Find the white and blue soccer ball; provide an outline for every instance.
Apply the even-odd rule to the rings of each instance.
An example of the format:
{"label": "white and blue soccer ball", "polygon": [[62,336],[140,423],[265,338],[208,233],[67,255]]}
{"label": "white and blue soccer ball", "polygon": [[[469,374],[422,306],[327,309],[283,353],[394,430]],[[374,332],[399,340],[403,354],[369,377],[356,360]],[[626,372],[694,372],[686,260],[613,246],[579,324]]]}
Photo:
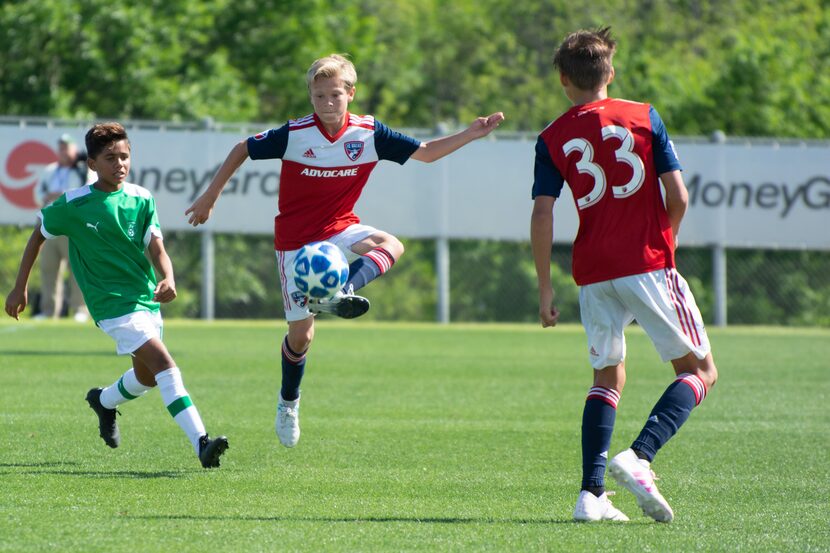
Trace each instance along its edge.
{"label": "white and blue soccer ball", "polygon": [[349,266],[346,257],[338,247],[329,242],[322,241],[309,244],[299,250],[294,261],[294,281],[300,292],[312,299],[331,299],[345,284],[349,275]]}

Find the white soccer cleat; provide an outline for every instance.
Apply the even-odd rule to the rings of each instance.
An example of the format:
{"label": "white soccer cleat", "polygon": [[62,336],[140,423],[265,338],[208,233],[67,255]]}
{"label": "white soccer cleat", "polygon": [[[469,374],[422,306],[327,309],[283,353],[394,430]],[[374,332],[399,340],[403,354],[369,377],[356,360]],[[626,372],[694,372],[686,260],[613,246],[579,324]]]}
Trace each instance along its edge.
{"label": "white soccer cleat", "polygon": [[599,497],[588,491],[582,490],[579,495],[574,511],[573,517],[575,521],[582,522],[613,521],[629,521],[629,517],[613,506],[606,493],[604,493]]}
{"label": "white soccer cleat", "polygon": [[299,416],[299,407],[300,397],[292,401],[285,401],[280,394],[278,403],[275,424],[276,433],[282,445],[290,448],[295,446],[298,442],[300,437]]}
{"label": "white soccer cleat", "polygon": [[659,522],[672,522],[674,513],[668,503],[658,490],[654,482],[655,476],[648,461],[638,458],[632,449],[627,449],[614,457],[609,464],[609,472],[616,482],[627,489],[635,495],[638,504],[646,515]]}

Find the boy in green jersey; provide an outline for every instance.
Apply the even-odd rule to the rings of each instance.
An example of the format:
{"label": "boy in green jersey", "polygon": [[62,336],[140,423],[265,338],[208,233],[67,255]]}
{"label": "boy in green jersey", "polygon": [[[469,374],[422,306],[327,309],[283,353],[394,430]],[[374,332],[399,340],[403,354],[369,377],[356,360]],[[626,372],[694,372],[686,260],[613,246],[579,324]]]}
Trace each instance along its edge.
{"label": "boy in green jersey", "polygon": [[[94,126],[86,135],[89,167],[98,174],[98,182],[67,192],[40,212],[40,224],[33,232],[24,251],[15,286],[6,299],[5,312],[16,319],[26,306],[29,275],[45,240],[68,235],[70,263],[90,312],[98,327],[115,340],[118,355],[131,354],[133,367],[108,388],[92,388],[85,398],[99,418],[99,431],[106,444],[114,449],[120,442],[120,433],[115,419],[117,406],[142,395],[157,385],[167,409],[189,438],[204,468],[218,467],[220,457],[228,447],[227,437],[209,439],[200,416],[183,385],[180,371],[163,343],[160,303],[167,303],[177,297],[172,265],[164,247],[153,197],[148,190],[124,181],[129,173],[131,148],[125,129],[119,123],[102,123]],[[161,278],[157,282],[153,269],[145,256],[145,248],[149,251],[154,266]]]}

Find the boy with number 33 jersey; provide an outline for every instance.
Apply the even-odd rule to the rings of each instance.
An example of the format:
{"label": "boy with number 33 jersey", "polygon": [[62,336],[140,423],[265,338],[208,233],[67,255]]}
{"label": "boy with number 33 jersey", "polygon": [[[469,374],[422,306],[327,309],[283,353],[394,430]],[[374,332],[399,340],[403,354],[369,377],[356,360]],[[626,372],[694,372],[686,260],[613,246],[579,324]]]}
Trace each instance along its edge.
{"label": "boy with number 33 jersey", "polygon": [[[565,93],[574,106],[541,132],[536,147],[531,238],[539,286],[540,317],[543,327],[555,326],[558,318],[550,276],[554,203],[566,181],[571,188],[579,216],[579,230],[573,246],[573,276],[580,289],[580,313],[588,338],[587,350],[595,374],[583,412],[582,431],[583,481],[573,518],[580,521],[629,520],[606,499],[604,477],[617,406],[625,381],[625,326],[636,320],[649,336],[664,361],[671,361],[677,377],[654,407],[642,431],[631,447],[610,460],[609,472],[622,485],[632,492],[646,515],[664,523],[673,520],[673,510],[655,486],[650,464],[659,449],[680,427],[718,379],[704,325],[690,289],[675,268],[674,253],[679,226],[689,201],[678,161],[661,118],[651,105],[607,97],[607,87],[615,76],[611,61],[616,47],[608,27],[597,31],[579,31],[568,35],[553,57]],[[665,202],[661,193],[660,182],[665,190]]]}

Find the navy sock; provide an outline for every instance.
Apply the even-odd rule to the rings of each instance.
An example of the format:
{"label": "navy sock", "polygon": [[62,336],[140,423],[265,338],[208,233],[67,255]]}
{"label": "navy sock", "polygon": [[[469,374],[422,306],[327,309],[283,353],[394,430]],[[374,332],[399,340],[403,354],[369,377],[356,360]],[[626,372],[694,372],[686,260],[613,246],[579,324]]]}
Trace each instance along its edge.
{"label": "navy sock", "polygon": [[653,409],[642,431],[632,445],[632,449],[640,456],[651,462],[659,449],[677,432],[680,427],[688,418],[692,409],[704,399],[706,392],[704,384],[699,377],[689,373],[685,373],[678,376],[676,380],[668,387]]}
{"label": "navy sock", "polygon": [[304,374],[306,359],[305,351],[301,354],[294,353],[288,345],[287,336],[282,345],[282,384],[280,393],[283,399],[287,401],[292,401],[298,399],[300,392],[300,384]]}
{"label": "navy sock", "polygon": [[372,250],[365,255],[360,257],[351,263],[349,269],[349,277],[344,288],[348,290],[350,286],[356,291],[365,286],[370,282],[385,273],[395,262],[394,257],[381,246]]}
{"label": "navy sock", "polygon": [[619,400],[619,393],[612,389],[596,386],[589,390],[583,413],[582,428],[582,456],[583,468],[582,489],[590,491],[599,497],[604,490],[604,480],[608,454],[616,416],[616,407]]}

